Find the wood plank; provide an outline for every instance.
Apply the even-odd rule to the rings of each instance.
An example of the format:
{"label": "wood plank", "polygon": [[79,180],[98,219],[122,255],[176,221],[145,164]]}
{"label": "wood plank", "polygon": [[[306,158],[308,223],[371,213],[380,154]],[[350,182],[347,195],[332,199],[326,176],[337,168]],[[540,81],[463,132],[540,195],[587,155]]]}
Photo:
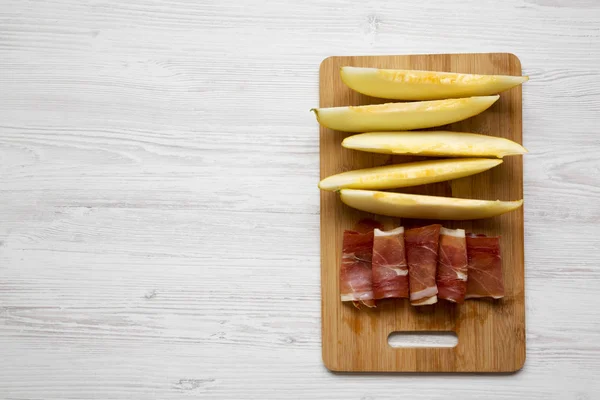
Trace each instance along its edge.
{"label": "wood plank", "polygon": [[[411,400],[480,399],[493,393],[496,399],[596,399],[600,391],[600,309],[594,306],[600,281],[598,242],[600,214],[599,138],[596,130],[600,100],[599,44],[600,4],[595,0],[510,0],[503,2],[353,2],[348,0],[289,2],[255,1],[242,7],[241,2],[152,1],[148,0],[87,2],[64,0],[37,2],[0,0],[1,99],[0,104],[0,357],[6,366],[0,379],[0,397],[7,400],[241,398],[277,399],[286,396],[333,400],[384,400],[409,392]],[[447,51],[510,51],[518,54],[531,81],[524,85],[524,144],[532,152],[524,158],[525,228],[527,271],[527,363],[519,374],[332,374],[322,367],[319,258],[318,128],[308,109],[318,105],[318,65],[326,55],[440,53]]]}
{"label": "wood plank", "polygon": [[[502,235],[501,241],[506,297],[498,301],[472,300],[459,307],[442,301],[431,307],[412,307],[405,301],[385,301],[376,310],[357,310],[350,304],[340,302],[338,280],[343,229],[348,229],[360,218],[374,216],[350,208],[342,204],[337,194],[323,191],[321,195],[322,319],[323,360],[328,369],[337,371],[488,372],[507,372],[521,369],[525,359],[524,248],[523,209],[486,220],[443,222],[445,226],[491,235]],[[345,86],[339,76],[339,68],[344,65],[491,74],[522,75],[519,58],[507,53],[390,56],[330,57],[324,60],[320,69],[320,107],[382,103],[387,101],[362,95]],[[481,199],[517,200],[523,198],[523,170],[522,157],[506,157],[502,165],[480,174],[452,181],[399,190],[412,193]],[[501,94],[497,103],[480,115],[449,126],[449,130],[471,132],[504,137],[522,144],[522,111],[521,88],[517,87]],[[320,127],[321,178],[347,170],[403,162],[407,157],[372,154],[344,149],[339,144],[349,134]],[[458,337],[458,345],[453,348],[391,348],[387,343],[387,336],[394,331],[455,331]],[[425,222],[378,217],[385,223],[412,225]]]}

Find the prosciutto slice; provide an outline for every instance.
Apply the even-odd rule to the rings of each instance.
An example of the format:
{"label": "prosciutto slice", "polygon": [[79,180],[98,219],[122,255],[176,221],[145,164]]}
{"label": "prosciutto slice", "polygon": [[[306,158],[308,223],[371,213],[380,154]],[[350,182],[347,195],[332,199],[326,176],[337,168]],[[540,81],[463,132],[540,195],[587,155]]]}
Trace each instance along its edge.
{"label": "prosciutto slice", "polygon": [[377,229],[374,230],[373,256],[372,261],[373,283],[373,289],[374,299],[397,298],[409,298],[408,266],[406,261],[404,237],[404,227],[399,227],[387,232]]}
{"label": "prosciutto slice", "polygon": [[490,297],[496,299],[504,297],[504,286],[503,281],[499,237],[488,237],[484,235],[477,235],[469,234],[466,239],[468,258],[468,279],[467,284],[466,299],[475,298]]}
{"label": "prosciutto slice", "polygon": [[438,298],[461,304],[464,300],[467,286],[467,276],[468,271],[467,264],[467,249],[464,229],[459,229],[453,230],[442,227],[440,230],[439,249],[439,256],[436,279],[438,291]]}
{"label": "prosciutto slice", "polygon": [[355,230],[348,230],[344,231],[342,257],[340,273],[340,287],[341,301],[352,301],[357,308],[360,302],[369,307],[375,307],[372,279],[373,278],[372,269],[372,260],[374,236],[374,229],[382,226],[376,222],[369,220],[361,220],[355,226]]}
{"label": "prosciutto slice", "polygon": [[353,228],[353,232],[354,231],[361,233],[367,233],[372,232],[376,229],[380,229],[381,230],[383,229],[383,225],[377,221],[370,219],[362,219],[356,223]]}
{"label": "prosciutto slice", "polygon": [[441,225],[436,224],[418,228],[410,229],[405,231],[405,240],[408,268],[409,272],[410,294],[410,298],[411,304],[415,306],[433,304],[437,302],[437,297],[438,289],[436,283],[436,273],[439,238]]}

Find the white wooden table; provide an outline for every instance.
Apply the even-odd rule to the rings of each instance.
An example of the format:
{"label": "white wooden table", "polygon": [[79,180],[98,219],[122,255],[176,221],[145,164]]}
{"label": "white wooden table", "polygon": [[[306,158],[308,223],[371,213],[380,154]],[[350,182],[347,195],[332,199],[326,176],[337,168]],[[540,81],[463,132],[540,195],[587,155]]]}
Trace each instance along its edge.
{"label": "white wooden table", "polygon": [[[42,1],[0,0],[0,399],[237,399],[241,398],[376,399],[479,399],[492,394],[496,399],[596,399],[600,397],[600,169],[600,4],[597,0],[423,1],[262,1],[60,0]],[[527,361],[523,371],[512,375],[331,374],[322,366],[320,340],[318,127],[308,110],[318,103],[318,65],[324,57],[337,54],[392,54],[508,51],[517,54],[531,80],[524,87],[524,143],[531,152],[525,159],[526,233]]]}

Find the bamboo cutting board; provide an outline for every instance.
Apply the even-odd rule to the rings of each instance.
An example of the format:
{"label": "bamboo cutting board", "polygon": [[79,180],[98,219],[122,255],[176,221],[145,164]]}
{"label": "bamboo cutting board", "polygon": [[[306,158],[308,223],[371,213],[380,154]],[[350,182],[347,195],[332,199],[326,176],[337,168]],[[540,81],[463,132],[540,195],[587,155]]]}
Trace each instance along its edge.
{"label": "bamboo cutting board", "polygon": [[[459,306],[440,300],[435,306],[411,307],[407,300],[386,300],[378,303],[377,309],[355,309],[352,304],[340,302],[338,281],[343,229],[350,229],[362,217],[375,217],[390,227],[402,224],[407,227],[438,222],[380,217],[349,208],[341,202],[337,193],[321,191],[321,271],[322,293],[322,342],[323,360],[328,369],[335,371],[507,372],[519,370],[525,362],[524,250],[523,209],[489,219],[470,221],[442,221],[443,225],[450,228],[463,228],[468,232],[501,235],[505,297],[499,301],[469,300]],[[353,91],[344,85],[339,75],[339,68],[346,65],[353,66],[425,70],[487,74],[521,75],[520,61],[515,55],[503,53],[484,54],[456,54],[389,56],[329,57],[320,66],[320,106],[325,107],[382,103],[391,101],[368,97]],[[523,172],[521,156],[504,157],[503,164],[486,172],[457,180],[397,190],[411,193],[480,199],[516,200],[523,198]],[[441,128],[503,137],[522,143],[522,105],[521,86],[500,94],[500,99],[489,109],[478,116]],[[350,134],[320,127],[320,179],[343,171],[402,162],[420,158],[372,154],[341,148],[341,140]],[[388,335],[395,331],[454,331],[459,343],[453,348],[393,348],[388,345]]]}

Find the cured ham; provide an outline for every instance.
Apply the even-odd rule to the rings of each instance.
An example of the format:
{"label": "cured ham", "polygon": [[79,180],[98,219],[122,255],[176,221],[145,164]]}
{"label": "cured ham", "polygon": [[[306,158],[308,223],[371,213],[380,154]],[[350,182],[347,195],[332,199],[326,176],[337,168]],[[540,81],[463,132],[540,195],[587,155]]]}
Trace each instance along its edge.
{"label": "cured ham", "polygon": [[466,299],[475,298],[490,297],[496,299],[504,297],[504,289],[499,237],[488,237],[484,235],[477,235],[469,234],[466,239],[468,258],[468,279],[467,284]]}
{"label": "cured ham", "polygon": [[419,228],[410,229],[405,231],[405,242],[409,275],[410,299],[411,304],[415,306],[433,304],[437,302],[437,297],[438,289],[436,283],[436,272],[438,253],[439,238],[441,225],[437,224],[433,224]]}
{"label": "cured ham", "polygon": [[361,220],[357,222],[354,226],[353,231],[355,231],[361,233],[367,233],[372,232],[376,229],[382,230],[384,226],[380,223],[374,220],[370,219],[361,219]]}
{"label": "cured ham", "polygon": [[352,301],[357,308],[361,303],[369,307],[375,307],[373,291],[372,275],[372,261],[374,234],[374,229],[381,228],[381,225],[374,221],[368,220],[361,220],[356,225],[354,230],[348,230],[344,231],[342,257],[340,273],[340,285],[341,301]]}
{"label": "cured ham", "polygon": [[442,227],[440,230],[439,249],[439,256],[437,270],[436,280],[438,291],[438,298],[461,304],[464,300],[467,287],[468,268],[467,267],[467,250],[465,232],[463,229],[459,229],[453,230]]}
{"label": "cured ham", "polygon": [[447,229],[438,224],[405,230],[401,227],[385,232],[381,224],[372,220],[360,220],[353,229],[344,231],[342,256],[339,279],[341,300],[345,302],[350,301],[358,308],[361,304],[375,308],[375,300],[391,298],[409,298],[413,306],[435,304],[438,298],[461,304],[466,299],[489,297],[496,299],[503,297],[504,293],[499,237],[488,237],[484,235],[466,234],[463,229]]}
{"label": "cured ham", "polygon": [[397,298],[409,298],[409,292],[408,267],[406,260],[404,237],[404,228],[400,227],[389,231],[383,231],[379,229],[374,229],[374,237],[372,263],[373,283],[373,289],[374,299]]}
{"label": "cured ham", "polygon": [[360,302],[370,307],[374,307],[372,284],[372,270],[371,265],[372,261],[373,231],[366,233],[346,230],[343,236],[343,250],[340,274],[340,281],[341,301],[347,301]]}

